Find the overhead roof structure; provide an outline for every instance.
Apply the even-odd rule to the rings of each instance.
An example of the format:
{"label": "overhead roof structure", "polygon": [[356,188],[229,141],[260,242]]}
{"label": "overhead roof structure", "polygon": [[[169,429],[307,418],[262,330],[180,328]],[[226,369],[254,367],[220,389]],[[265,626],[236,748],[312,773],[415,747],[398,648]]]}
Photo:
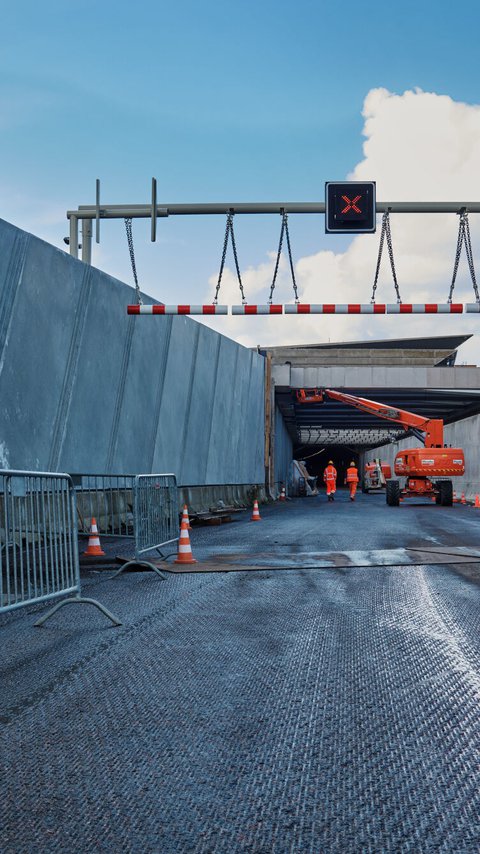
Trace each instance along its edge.
{"label": "overhead roof structure", "polygon": [[269,348],[272,358],[272,374],[275,385],[275,396],[295,445],[345,445],[362,449],[377,447],[407,435],[403,428],[370,414],[331,400],[321,403],[298,403],[295,392],[299,388],[324,387],[338,389],[433,418],[442,418],[446,424],[480,413],[480,369],[473,366],[455,366],[457,350],[471,335],[459,335],[428,338],[352,343]]}

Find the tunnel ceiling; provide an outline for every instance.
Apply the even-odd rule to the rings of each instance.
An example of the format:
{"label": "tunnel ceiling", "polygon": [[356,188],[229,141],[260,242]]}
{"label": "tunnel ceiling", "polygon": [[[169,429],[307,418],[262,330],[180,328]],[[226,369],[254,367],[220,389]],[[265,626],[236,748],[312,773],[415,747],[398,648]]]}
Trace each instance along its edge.
{"label": "tunnel ceiling", "polygon": [[[324,403],[298,404],[294,389],[276,389],[276,399],[295,445],[347,445],[362,448],[377,447],[408,435],[403,429],[393,423],[329,399]],[[342,388],[342,391],[370,399],[432,418],[443,418],[446,424],[480,413],[480,390],[468,390],[460,391],[433,389],[392,389]]]}

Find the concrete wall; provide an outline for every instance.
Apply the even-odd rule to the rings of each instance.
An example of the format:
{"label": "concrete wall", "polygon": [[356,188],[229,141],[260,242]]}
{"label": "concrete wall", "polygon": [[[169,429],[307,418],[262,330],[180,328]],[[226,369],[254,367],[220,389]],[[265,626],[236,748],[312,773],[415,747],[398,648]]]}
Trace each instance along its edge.
{"label": "concrete wall", "polygon": [[298,367],[286,365],[273,365],[272,376],[277,387],[294,388],[304,388],[323,387],[337,389],[347,388],[354,389],[396,388],[449,389],[480,389],[480,368],[475,366],[438,367],[424,366],[380,366],[370,367],[356,364],[350,366],[318,367]]}
{"label": "concrete wall", "polygon": [[[463,448],[465,455],[465,476],[453,478],[453,486],[459,498],[463,490],[467,499],[474,500],[476,493],[480,494],[480,416],[476,415],[445,427],[444,432],[445,443],[449,446]],[[411,438],[365,453],[364,462],[369,461],[376,457],[392,465],[392,477],[393,475],[393,464],[396,454],[407,447],[418,447],[422,445],[416,438]]]}
{"label": "concrete wall", "polygon": [[274,455],[275,486],[278,491],[284,484],[288,489],[288,482],[290,475],[290,469],[293,456],[293,447],[291,438],[287,430],[281,413],[278,406],[275,406],[275,457]]}
{"label": "concrete wall", "polygon": [[[5,222],[0,219],[0,468],[97,473],[175,472],[180,484],[264,484],[264,358],[187,317],[127,317],[126,305],[134,301],[134,289]],[[276,425],[282,435],[280,415]]]}

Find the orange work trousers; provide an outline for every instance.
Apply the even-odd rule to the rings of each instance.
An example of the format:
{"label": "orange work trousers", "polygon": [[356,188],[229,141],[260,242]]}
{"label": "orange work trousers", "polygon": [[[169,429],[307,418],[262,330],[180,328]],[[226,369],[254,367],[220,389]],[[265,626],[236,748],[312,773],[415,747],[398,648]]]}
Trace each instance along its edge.
{"label": "orange work trousers", "polygon": [[332,479],[328,479],[325,481],[326,485],[326,493],[328,497],[331,494],[335,494],[336,490],[336,481]]}
{"label": "orange work trousers", "polygon": [[348,484],[350,492],[350,498],[355,498],[356,493],[357,489],[357,481],[349,481]]}

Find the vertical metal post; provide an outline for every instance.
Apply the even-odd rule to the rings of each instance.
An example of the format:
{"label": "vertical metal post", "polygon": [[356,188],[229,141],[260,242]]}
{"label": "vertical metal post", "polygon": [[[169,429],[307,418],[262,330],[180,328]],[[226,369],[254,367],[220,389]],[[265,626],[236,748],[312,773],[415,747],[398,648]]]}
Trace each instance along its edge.
{"label": "vertical metal post", "polygon": [[100,181],[97,177],[96,182],[96,214],[95,218],[96,222],[95,237],[97,245],[100,243]]}
{"label": "vertical metal post", "polygon": [[151,242],[156,242],[156,236],[157,200],[157,182],[155,178],[152,178],[152,196],[151,227]]}
{"label": "vertical metal post", "polygon": [[90,265],[92,262],[92,221],[89,219],[82,219],[82,261]]}
{"label": "vertical metal post", "polygon": [[72,214],[70,216],[70,232],[69,239],[70,255],[75,258],[78,258],[78,219],[76,215]]}

